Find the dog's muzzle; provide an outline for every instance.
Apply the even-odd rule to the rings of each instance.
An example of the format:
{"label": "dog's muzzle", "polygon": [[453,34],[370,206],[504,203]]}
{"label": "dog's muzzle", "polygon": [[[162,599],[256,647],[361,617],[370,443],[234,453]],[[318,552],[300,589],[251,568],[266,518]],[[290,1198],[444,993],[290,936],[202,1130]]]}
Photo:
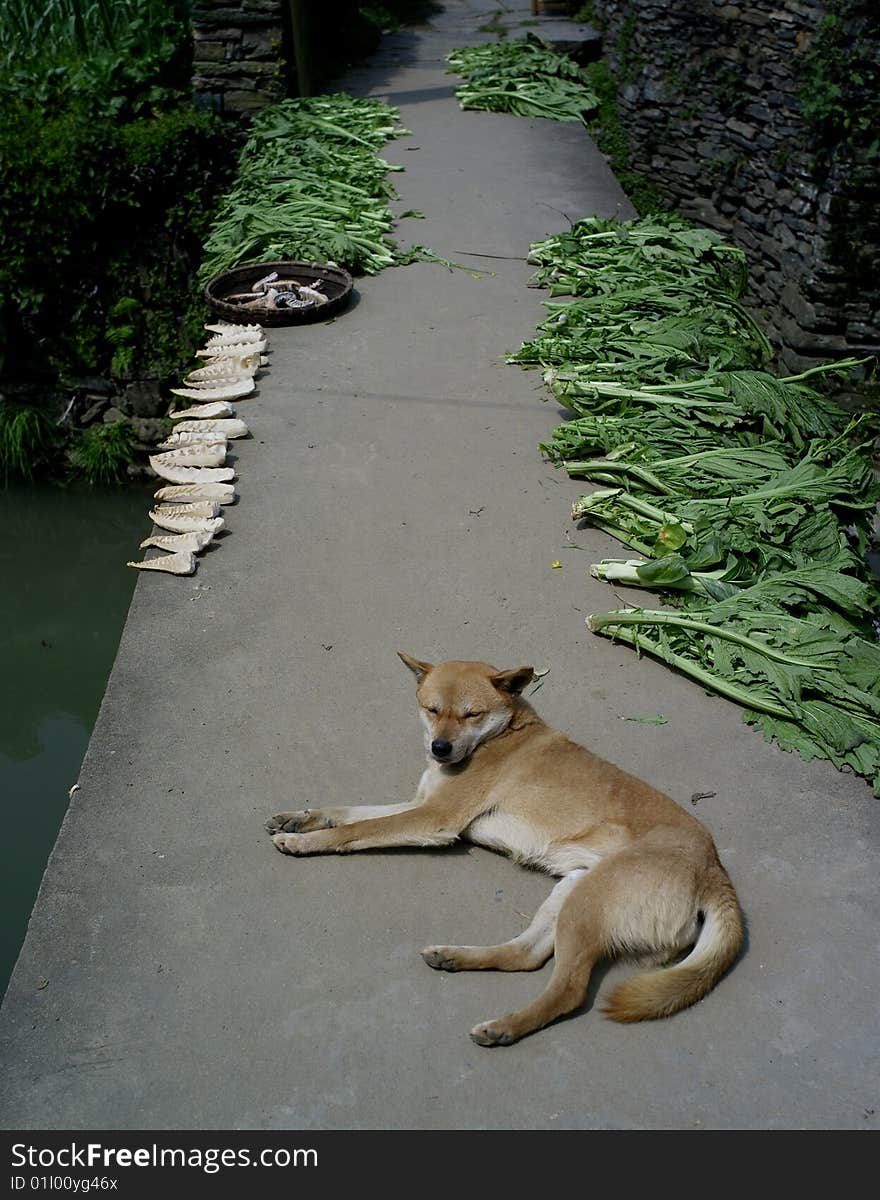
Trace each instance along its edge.
{"label": "dog's muzzle", "polygon": [[437,739],[432,741],[430,749],[433,756],[436,760],[441,762],[448,761],[453,749],[452,743],[443,739]]}

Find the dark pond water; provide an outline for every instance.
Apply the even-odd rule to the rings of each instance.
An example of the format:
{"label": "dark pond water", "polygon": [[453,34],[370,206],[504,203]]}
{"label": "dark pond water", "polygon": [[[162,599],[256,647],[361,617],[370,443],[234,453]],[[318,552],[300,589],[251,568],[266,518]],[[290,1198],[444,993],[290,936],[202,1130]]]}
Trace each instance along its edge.
{"label": "dark pond water", "polygon": [[137,544],[149,531],[150,492],[141,488],[98,489],[12,484],[0,490],[0,808],[4,831],[0,844],[0,996],[4,991],[22,941],[46,863],[68,804],[68,791],[76,781],[118,645],[137,575],[125,562],[141,556]]}

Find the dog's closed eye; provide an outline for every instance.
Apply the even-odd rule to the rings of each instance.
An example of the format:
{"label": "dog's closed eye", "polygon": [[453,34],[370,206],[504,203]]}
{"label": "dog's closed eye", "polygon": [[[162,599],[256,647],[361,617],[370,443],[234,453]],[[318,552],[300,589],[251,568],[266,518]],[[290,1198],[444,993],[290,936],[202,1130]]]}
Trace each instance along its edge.
{"label": "dog's closed eye", "polygon": [[486,715],[482,712],[467,712],[462,715],[462,719],[468,720],[469,719],[475,719]]}

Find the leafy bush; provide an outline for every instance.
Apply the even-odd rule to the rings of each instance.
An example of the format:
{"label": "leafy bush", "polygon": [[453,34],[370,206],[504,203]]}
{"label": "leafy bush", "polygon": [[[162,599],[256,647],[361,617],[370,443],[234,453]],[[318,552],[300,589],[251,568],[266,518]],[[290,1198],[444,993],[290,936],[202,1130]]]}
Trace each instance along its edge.
{"label": "leafy bush", "polygon": [[119,482],[125,475],[126,469],[135,459],[135,435],[130,423],[124,419],[110,423],[94,426],[79,433],[70,453],[71,472],[74,477],[83,477],[91,484]]}
{"label": "leafy bush", "polygon": [[800,97],[802,114],[820,148],[830,151],[840,146],[871,146],[876,160],[878,122],[880,118],[880,65],[877,58],[877,33],[864,0],[831,0],[799,65],[802,82]]}
{"label": "leafy bush", "polygon": [[0,466],[5,480],[11,475],[31,479],[35,464],[50,454],[55,442],[55,427],[46,413],[33,405],[17,403],[0,398]]}
{"label": "leafy bush", "polygon": [[41,108],[54,109],[72,102],[85,102],[94,114],[135,115],[154,105],[176,98],[187,82],[191,57],[188,26],[189,0],[45,0],[37,5],[31,0],[5,0],[0,13],[0,100],[13,100],[24,95]]}
{"label": "leafy bush", "polygon": [[215,193],[226,178],[230,137],[216,118],[197,112],[188,95],[192,59],[188,0],[7,0],[0,8],[0,171],[5,183],[0,198],[0,368],[24,375],[33,364],[72,374],[112,374],[123,379],[166,374],[178,365],[193,326],[195,273]]}
{"label": "leafy bush", "polygon": [[120,123],[108,117],[96,118],[86,103],[72,101],[58,112],[44,113],[21,101],[0,107],[0,170],[6,183],[0,198],[0,356],[5,342],[11,370],[36,351],[57,369],[77,373],[113,373],[122,377],[165,374],[179,364],[195,297],[194,274],[216,194],[227,176],[229,136],[216,117],[198,113],[188,101],[166,110]]}

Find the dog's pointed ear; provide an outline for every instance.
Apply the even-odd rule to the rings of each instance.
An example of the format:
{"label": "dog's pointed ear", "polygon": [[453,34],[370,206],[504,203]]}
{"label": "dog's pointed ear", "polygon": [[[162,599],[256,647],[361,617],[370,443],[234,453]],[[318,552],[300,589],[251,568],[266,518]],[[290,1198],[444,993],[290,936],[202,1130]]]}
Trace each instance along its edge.
{"label": "dog's pointed ear", "polygon": [[427,673],[433,669],[433,664],[428,662],[420,661],[405,653],[398,650],[397,653],[402,662],[416,675],[418,683],[421,683]]}
{"label": "dog's pointed ear", "polygon": [[490,677],[490,681],[497,689],[517,696],[534,679],[534,668],[527,666],[517,668],[496,673]]}

